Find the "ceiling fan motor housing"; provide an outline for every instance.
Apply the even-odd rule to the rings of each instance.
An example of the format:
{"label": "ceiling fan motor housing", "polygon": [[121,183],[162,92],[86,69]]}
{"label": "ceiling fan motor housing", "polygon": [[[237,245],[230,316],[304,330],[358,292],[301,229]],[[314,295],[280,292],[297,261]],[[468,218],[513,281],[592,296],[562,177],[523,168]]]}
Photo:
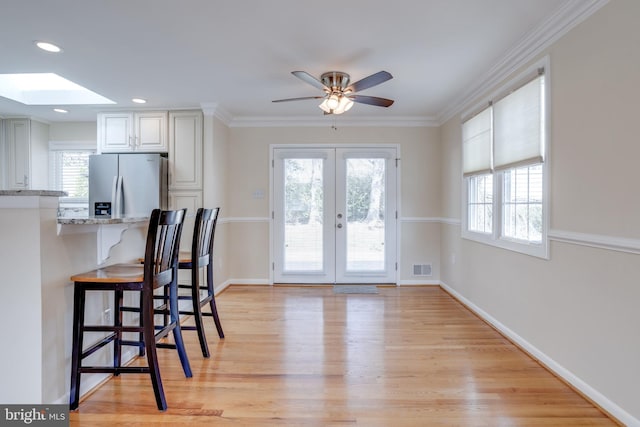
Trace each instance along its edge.
{"label": "ceiling fan motor housing", "polygon": [[327,87],[334,91],[342,92],[346,89],[350,82],[350,78],[349,74],[343,72],[335,71],[332,71],[321,74],[321,82]]}

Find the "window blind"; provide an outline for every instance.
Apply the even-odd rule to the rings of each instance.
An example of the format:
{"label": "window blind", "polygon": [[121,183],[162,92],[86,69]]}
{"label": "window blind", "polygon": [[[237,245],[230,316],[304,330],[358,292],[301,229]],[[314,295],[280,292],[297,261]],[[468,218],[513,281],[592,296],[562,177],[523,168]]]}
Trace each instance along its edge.
{"label": "window blind", "polygon": [[544,75],[541,75],[498,101],[493,105],[494,161],[495,170],[500,170],[543,162],[543,148],[544,116],[543,112],[544,98]]}
{"label": "window blind", "polygon": [[463,172],[465,177],[468,176],[488,173],[492,170],[491,157],[492,152],[491,147],[492,143],[491,139],[492,113],[490,106],[463,123],[462,131],[463,135]]}
{"label": "window blind", "polygon": [[67,201],[88,201],[88,156],[93,153],[89,151],[55,151],[54,178],[56,189],[67,192]]}

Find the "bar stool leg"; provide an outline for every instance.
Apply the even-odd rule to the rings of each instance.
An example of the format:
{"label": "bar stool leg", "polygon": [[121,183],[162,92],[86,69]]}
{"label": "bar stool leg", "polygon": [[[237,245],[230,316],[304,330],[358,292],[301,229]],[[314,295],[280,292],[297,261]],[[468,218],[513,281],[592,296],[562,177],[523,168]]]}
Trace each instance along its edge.
{"label": "bar stool leg", "polygon": [[174,324],[173,333],[174,339],[184,373],[187,378],[192,377],[192,373],[181,331],[180,322],[178,301],[177,288],[177,279],[174,279],[174,282],[169,287],[170,320]]}
{"label": "bar stool leg", "polygon": [[191,269],[191,280],[192,302],[195,324],[203,357],[208,358],[210,355],[204,330],[204,325],[200,299],[199,269],[194,262]]}
{"label": "bar stool leg", "polygon": [[[139,293],[138,291],[139,298],[139,302],[138,306],[141,310],[139,314],[139,325],[142,329],[143,328],[144,324],[144,317],[142,311],[142,305],[143,293],[141,290]],[[145,346],[141,345],[138,352],[138,356],[141,357],[145,355]],[[139,337],[138,340],[140,343],[144,343],[144,332],[140,332],[138,333]]]}
{"label": "bar stool leg", "polygon": [[142,311],[140,314],[143,319],[143,333],[148,365],[157,405],[158,409],[162,411],[167,410],[167,405],[159,369],[155,343],[155,330],[153,320],[153,302],[152,291],[142,290]]}
{"label": "bar stool leg", "polygon": [[[122,357],[121,353],[122,331],[121,329],[122,325],[122,313],[121,308],[123,304],[123,289],[116,289],[114,292],[114,309],[113,320],[116,331],[113,343],[114,347],[113,348],[114,355],[113,364],[114,368],[120,368]],[[116,369],[113,376],[119,376],[120,372]]]}
{"label": "bar stool leg", "polygon": [[78,408],[79,403],[81,374],[80,370],[81,364],[81,358],[83,343],[84,308],[85,306],[85,290],[81,285],[75,284],[74,289],[74,309],[72,335],[71,381],[70,382],[70,410],[74,410]]}
{"label": "bar stool leg", "polygon": [[210,307],[211,311],[216,327],[220,340],[224,338],[224,334],[218,314],[216,305],[215,300],[213,284],[213,264],[206,267],[207,273],[207,287],[210,298]]}

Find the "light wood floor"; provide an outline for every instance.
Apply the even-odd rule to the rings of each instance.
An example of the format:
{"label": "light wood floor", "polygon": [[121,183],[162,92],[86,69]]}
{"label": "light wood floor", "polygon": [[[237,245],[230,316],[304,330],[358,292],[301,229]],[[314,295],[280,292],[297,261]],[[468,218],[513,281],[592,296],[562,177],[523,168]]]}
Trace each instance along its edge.
{"label": "light wood floor", "polygon": [[184,331],[194,376],[190,379],[184,378],[175,350],[160,349],[161,372],[169,408],[165,413],[157,410],[148,374],[128,374],[108,381],[81,403],[79,411],[71,413],[71,425],[98,426],[128,425],[289,426],[577,426],[615,426],[613,421],[467,310],[438,287],[380,288],[380,294],[335,295],[330,287],[303,287],[231,286],[216,299],[227,339],[218,340],[211,318],[207,320],[211,359],[202,359],[195,332]]}

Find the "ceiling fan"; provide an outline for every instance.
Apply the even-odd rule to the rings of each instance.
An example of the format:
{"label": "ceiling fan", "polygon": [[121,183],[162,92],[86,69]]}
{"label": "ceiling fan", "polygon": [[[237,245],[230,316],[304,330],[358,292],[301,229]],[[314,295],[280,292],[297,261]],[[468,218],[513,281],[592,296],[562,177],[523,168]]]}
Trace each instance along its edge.
{"label": "ceiling fan", "polygon": [[353,103],[361,103],[375,106],[388,107],[392,105],[395,101],[389,99],[377,97],[361,95],[355,93],[380,84],[392,78],[391,74],[385,71],[381,71],[364,78],[354,83],[349,84],[350,78],[349,74],[338,71],[332,71],[323,73],[318,79],[304,71],[292,71],[293,75],[319,89],[324,90],[324,96],[315,96],[292,98],[275,100],[271,102],[284,102],[311,99],[323,99],[322,103],[318,106],[324,111],[324,114],[341,114],[349,110],[353,105]]}

